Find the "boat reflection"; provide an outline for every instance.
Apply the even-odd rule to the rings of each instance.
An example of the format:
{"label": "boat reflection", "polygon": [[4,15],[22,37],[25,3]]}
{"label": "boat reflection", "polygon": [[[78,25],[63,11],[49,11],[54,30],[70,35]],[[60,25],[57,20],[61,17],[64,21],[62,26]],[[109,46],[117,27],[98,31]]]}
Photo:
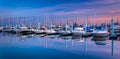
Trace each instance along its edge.
{"label": "boat reflection", "polygon": [[80,36],[72,36],[72,38],[71,39],[75,41],[83,43],[84,41],[82,37]]}
{"label": "boat reflection", "polygon": [[111,39],[111,54],[113,57],[114,53],[114,39]]}
{"label": "boat reflection", "polygon": [[55,35],[46,35],[45,37],[51,38],[55,38]]}
{"label": "boat reflection", "polygon": [[106,45],[107,43],[107,39],[108,41],[109,37],[93,37],[93,39],[91,40],[95,41],[95,44],[100,45]]}
{"label": "boat reflection", "polygon": [[64,35],[60,36],[59,37],[64,40],[65,44],[65,48],[68,48],[68,40],[71,39],[71,36],[62,36]]}
{"label": "boat reflection", "polygon": [[[114,41],[120,41],[120,40],[119,38],[115,40],[116,39],[113,39],[109,40],[109,37],[93,37],[84,38],[80,36],[68,36],[52,35],[43,35],[43,37],[40,33],[40,35],[17,35],[19,36],[15,35],[2,35],[1,44],[2,44],[3,39],[2,37],[4,37],[4,40],[7,41],[7,44],[5,45],[9,44],[9,46],[14,46],[14,44],[16,44],[15,46],[31,46],[31,48],[33,44],[33,46],[37,46],[47,48],[63,49],[66,50],[73,50],[71,49],[78,51],[79,49],[81,53],[82,49],[84,52],[90,53],[86,51],[88,51],[89,48],[91,52],[92,48],[90,48],[90,46],[94,46],[95,43],[97,47],[98,45],[99,47],[100,48],[96,47],[100,50],[105,49],[105,48],[101,48],[101,46],[107,46],[109,47],[109,45],[111,49],[110,52],[112,56],[114,55],[116,51],[114,53],[114,49],[116,49],[115,45],[113,44],[117,44],[119,43],[114,43]],[[91,38],[92,38],[92,41],[94,42],[91,42]],[[110,44],[106,44],[109,42],[110,42]],[[5,38],[9,38],[9,40],[7,39]],[[6,44],[3,42],[4,44],[2,45]],[[109,50],[106,50],[108,51],[109,51]],[[24,42],[21,42],[22,41]],[[108,49],[110,48],[107,48]]]}
{"label": "boat reflection", "polygon": [[84,51],[87,52],[87,40],[88,39],[84,38]]}

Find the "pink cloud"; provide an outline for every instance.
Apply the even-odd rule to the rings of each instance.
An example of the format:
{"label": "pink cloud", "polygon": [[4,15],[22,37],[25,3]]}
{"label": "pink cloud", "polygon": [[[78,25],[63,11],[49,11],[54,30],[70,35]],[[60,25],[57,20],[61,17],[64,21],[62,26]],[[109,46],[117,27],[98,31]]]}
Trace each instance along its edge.
{"label": "pink cloud", "polygon": [[[67,3],[54,6],[42,8],[33,9],[31,8],[32,9],[27,9],[17,10],[13,9],[7,10],[7,13],[6,11],[0,14],[3,16],[3,15],[6,16],[17,16],[15,17],[20,16],[42,16],[40,15],[45,16],[46,11],[49,15],[61,17],[60,16],[62,17],[65,16],[68,18],[70,17],[68,16],[77,18],[81,19],[85,19],[83,18],[88,17],[91,19],[94,19],[95,18],[95,14],[96,12],[96,16],[97,22],[104,22],[105,19],[109,24],[109,22],[112,17],[116,18],[120,18],[117,16],[120,16],[120,6],[119,8],[120,4],[120,0],[101,0],[97,1],[87,2],[79,3],[81,2],[75,3]],[[84,21],[79,21],[82,22]]]}

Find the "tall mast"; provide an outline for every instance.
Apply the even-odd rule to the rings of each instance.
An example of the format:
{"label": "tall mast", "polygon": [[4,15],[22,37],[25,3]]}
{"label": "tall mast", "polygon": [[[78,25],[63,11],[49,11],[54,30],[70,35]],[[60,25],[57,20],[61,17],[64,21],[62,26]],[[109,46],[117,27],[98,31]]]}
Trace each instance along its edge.
{"label": "tall mast", "polygon": [[66,21],[65,29],[67,32],[67,19]]}
{"label": "tall mast", "polygon": [[95,13],[94,24],[94,31],[96,28],[95,29],[96,22],[95,24],[96,16],[96,11]]}
{"label": "tall mast", "polygon": [[83,34],[86,34],[87,28],[87,19],[84,20],[84,25],[85,33]]}
{"label": "tall mast", "polygon": [[46,12],[45,17],[44,27],[45,26],[46,26],[47,14]]}
{"label": "tall mast", "polygon": [[39,16],[38,23],[38,29],[40,29],[40,18]]}
{"label": "tall mast", "polygon": [[73,29],[73,21],[71,19],[71,32]]}
{"label": "tall mast", "polygon": [[3,17],[1,17],[1,25],[3,28]]}
{"label": "tall mast", "polygon": [[8,17],[8,25],[9,29],[11,26],[10,21],[10,17]]}
{"label": "tall mast", "polygon": [[[113,57],[114,53],[114,40],[112,38],[111,45],[111,54]],[[112,36],[116,35],[114,33],[114,19],[112,17],[111,22],[112,32]]]}
{"label": "tall mast", "polygon": [[112,36],[114,36],[114,19],[112,17],[111,22],[112,33]]}
{"label": "tall mast", "polygon": [[51,25],[50,23],[50,29],[52,33],[52,15],[51,17],[51,23],[50,21]]}
{"label": "tall mast", "polygon": [[107,21],[105,24],[105,30],[107,30]]}
{"label": "tall mast", "polygon": [[1,20],[0,24],[0,27],[2,27],[2,17],[0,17],[0,22]]}

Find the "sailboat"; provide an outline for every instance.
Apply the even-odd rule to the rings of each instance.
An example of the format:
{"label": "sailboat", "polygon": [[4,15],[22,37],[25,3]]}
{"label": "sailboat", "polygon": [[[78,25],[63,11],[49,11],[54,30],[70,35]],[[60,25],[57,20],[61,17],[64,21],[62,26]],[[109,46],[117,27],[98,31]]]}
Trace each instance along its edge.
{"label": "sailboat", "polygon": [[108,37],[109,35],[109,33],[107,29],[107,27],[106,25],[106,29],[96,29],[96,27],[92,33],[94,38],[95,37]]}
{"label": "sailboat", "polygon": [[10,29],[7,25],[6,23],[6,25],[3,29],[2,32],[7,33],[11,30]]}
{"label": "sailboat", "polygon": [[[113,31],[114,29],[114,34],[116,35],[120,35],[120,25],[118,23],[114,24],[113,22],[113,25],[112,24],[108,31],[109,31],[111,35],[112,31],[112,25],[113,27],[114,25]],[[113,18],[113,20],[114,20],[114,19]]]}
{"label": "sailboat", "polygon": [[[19,32],[19,28],[18,28],[17,24],[15,25],[12,23],[10,23],[11,21],[9,19],[9,25],[10,28],[9,33],[13,34],[17,34]],[[11,18],[10,17],[10,19],[11,19]]]}
{"label": "sailboat", "polygon": [[38,28],[32,30],[36,33],[34,34],[45,34],[45,30],[46,28],[42,26],[41,28],[40,23],[38,23]]}
{"label": "sailboat", "polygon": [[[55,25],[54,29],[59,35],[59,31],[64,27],[60,24],[62,23],[59,23]],[[57,20],[56,22],[61,22]]]}
{"label": "sailboat", "polygon": [[[108,37],[109,35],[109,33],[107,29],[107,27],[106,25],[106,29],[96,29],[95,22],[95,18],[94,20],[94,31],[92,33],[93,37]],[[96,17],[96,14],[95,15]],[[100,27],[101,27],[101,26],[100,25]]]}
{"label": "sailboat", "polygon": [[31,27],[29,30],[29,28],[25,26],[21,26],[23,27],[20,27],[20,34],[25,35],[34,34],[35,32],[31,30]]}
{"label": "sailboat", "polygon": [[49,29],[49,28],[45,30],[45,32],[47,35],[51,35],[56,34],[56,31],[52,28]]}
{"label": "sailboat", "polygon": [[83,35],[84,31],[84,28],[80,27],[76,27],[73,31],[72,29],[72,34],[75,35]]}
{"label": "sailboat", "polygon": [[11,25],[9,32],[9,33],[13,34],[17,33],[15,31],[16,28],[12,26]]}
{"label": "sailboat", "polygon": [[67,25],[68,21],[65,26],[62,30],[59,31],[59,34],[64,36],[71,35],[72,34],[70,30],[68,30],[69,28],[68,23]]}
{"label": "sailboat", "polygon": [[93,33],[93,37],[107,37],[109,34],[110,33],[106,30],[97,30],[93,31],[92,35]]}
{"label": "sailboat", "polygon": [[7,33],[9,33],[11,29],[10,24],[10,19],[8,19],[8,22],[2,32]]}
{"label": "sailboat", "polygon": [[45,33],[48,35],[53,35],[57,33],[53,28],[52,19],[51,17],[50,27],[46,28]]}
{"label": "sailboat", "polygon": [[85,19],[84,23],[84,27],[76,27],[72,32],[73,35],[83,35],[81,36],[89,35],[90,34],[90,30],[87,26],[87,19]]}
{"label": "sailboat", "polygon": [[[20,25],[16,24],[15,26],[12,25],[11,33],[14,34],[19,34],[20,32]],[[18,20],[17,19],[17,21],[18,21]]]}

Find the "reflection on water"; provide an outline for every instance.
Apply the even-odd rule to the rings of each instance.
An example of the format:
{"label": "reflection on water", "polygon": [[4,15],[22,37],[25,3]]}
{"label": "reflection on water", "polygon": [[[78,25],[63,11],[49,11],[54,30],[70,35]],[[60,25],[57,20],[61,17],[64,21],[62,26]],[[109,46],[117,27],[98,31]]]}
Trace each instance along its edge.
{"label": "reflection on water", "polygon": [[0,48],[1,48],[0,52],[1,58],[5,58],[9,57],[10,58],[25,57],[30,59],[31,58],[36,58],[40,59],[41,58],[48,59],[52,58],[51,59],[55,58],[59,59],[60,58],[65,59],[69,58],[70,59],[74,59],[74,58],[78,59],[82,58],[83,59],[95,59],[99,58],[104,59],[110,58],[108,59],[119,59],[120,57],[120,40],[119,38],[115,40],[116,39],[109,39],[109,37],[102,38],[100,37],[101,38],[95,37],[97,38],[93,37],[95,38],[92,37],[84,38],[80,36],[68,36],[52,35],[47,36],[43,35],[29,35],[25,36],[5,34],[0,34]]}
{"label": "reflection on water", "polygon": [[98,45],[106,45],[107,43],[107,39],[108,41],[109,37],[101,37],[99,38],[94,38],[91,40],[96,41],[94,42]]}

